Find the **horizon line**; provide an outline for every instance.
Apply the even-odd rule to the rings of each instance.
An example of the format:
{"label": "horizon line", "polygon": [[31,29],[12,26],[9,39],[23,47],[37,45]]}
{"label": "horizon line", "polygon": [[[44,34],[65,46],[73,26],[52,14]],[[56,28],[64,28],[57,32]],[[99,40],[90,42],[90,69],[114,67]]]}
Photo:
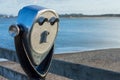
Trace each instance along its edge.
{"label": "horizon line", "polygon": [[[97,16],[98,15],[120,15],[120,13],[103,13],[95,14],[91,14],[79,13],[63,13],[58,15],[92,15],[90,16],[95,15]],[[8,14],[0,13],[0,16],[18,16],[13,14]]]}

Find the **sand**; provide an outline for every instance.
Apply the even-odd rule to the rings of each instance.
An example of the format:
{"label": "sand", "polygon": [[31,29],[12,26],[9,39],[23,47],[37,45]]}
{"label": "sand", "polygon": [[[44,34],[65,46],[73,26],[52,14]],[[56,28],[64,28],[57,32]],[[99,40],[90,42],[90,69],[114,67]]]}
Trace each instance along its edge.
{"label": "sand", "polygon": [[101,50],[87,51],[83,52],[71,53],[60,54],[54,55],[55,60],[56,59],[63,60],[68,62],[72,62],[73,63],[86,65],[99,68],[110,70],[118,72],[120,72],[120,66],[119,68],[120,64],[120,49],[118,48],[114,49],[107,49]]}

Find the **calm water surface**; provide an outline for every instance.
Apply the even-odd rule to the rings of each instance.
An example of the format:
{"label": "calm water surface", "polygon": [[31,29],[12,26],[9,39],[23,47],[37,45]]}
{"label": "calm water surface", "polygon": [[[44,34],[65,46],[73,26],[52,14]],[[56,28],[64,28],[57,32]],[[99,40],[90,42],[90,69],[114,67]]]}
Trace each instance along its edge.
{"label": "calm water surface", "polygon": [[[58,36],[55,43],[55,53],[73,52],[82,51],[94,50],[99,49],[116,48],[120,48],[120,18],[76,18],[72,19],[66,18],[61,18],[60,20],[60,24]],[[15,50],[14,46],[14,42],[13,38],[9,36],[8,31],[9,25],[13,23],[16,23],[16,18],[8,18],[10,19],[4,18],[0,18],[0,47],[1,47],[9,49]]]}

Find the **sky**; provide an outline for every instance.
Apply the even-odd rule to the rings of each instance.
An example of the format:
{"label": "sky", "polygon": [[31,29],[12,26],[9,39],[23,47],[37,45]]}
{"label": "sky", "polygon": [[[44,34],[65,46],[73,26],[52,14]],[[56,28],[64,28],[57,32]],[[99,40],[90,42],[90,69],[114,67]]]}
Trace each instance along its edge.
{"label": "sky", "polygon": [[120,14],[120,0],[0,0],[0,14],[15,15],[17,15],[19,10],[23,7],[27,5],[37,5],[45,7],[56,10],[59,14],[64,14],[68,13],[66,14],[73,13],[80,13],[93,15],[94,14]]}

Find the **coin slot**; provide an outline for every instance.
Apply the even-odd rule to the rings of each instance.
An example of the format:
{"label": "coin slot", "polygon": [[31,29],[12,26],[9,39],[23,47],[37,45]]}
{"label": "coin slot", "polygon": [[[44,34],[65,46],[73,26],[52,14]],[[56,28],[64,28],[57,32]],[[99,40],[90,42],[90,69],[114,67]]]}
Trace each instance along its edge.
{"label": "coin slot", "polygon": [[47,41],[47,37],[49,34],[49,32],[47,31],[45,31],[41,33],[40,38],[40,43],[46,43]]}

